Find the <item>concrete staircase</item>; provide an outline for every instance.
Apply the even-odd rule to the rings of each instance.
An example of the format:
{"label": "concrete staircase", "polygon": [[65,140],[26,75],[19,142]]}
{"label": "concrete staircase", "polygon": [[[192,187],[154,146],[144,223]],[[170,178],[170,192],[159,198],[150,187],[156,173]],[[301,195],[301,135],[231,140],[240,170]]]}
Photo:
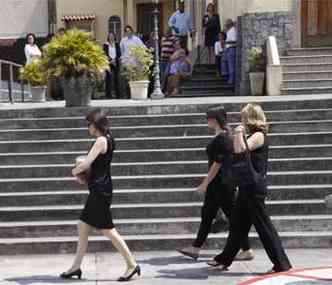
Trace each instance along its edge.
{"label": "concrete staircase", "polygon": [[221,77],[217,74],[217,70],[216,65],[212,64],[199,64],[194,66],[194,70],[191,78],[185,81],[181,88],[182,94],[178,97],[191,97],[214,96],[234,96],[234,85],[228,85],[226,79]]}
{"label": "concrete staircase", "polygon": [[[112,171],[115,185],[115,193],[112,207],[116,225],[133,250],[151,250],[174,249],[191,243],[200,221],[200,208],[203,196],[194,191],[208,169],[204,149],[209,137],[206,126],[205,111],[209,105],[182,104],[178,105],[104,108],[109,112],[117,145]],[[87,195],[87,189],[76,184],[69,174],[76,156],[84,154],[93,141],[88,136],[84,118],[87,108],[50,108],[46,109],[0,111],[0,254],[63,253],[74,251],[77,238],[76,233],[77,219]],[[326,195],[332,193],[332,123],[332,100],[311,100],[268,102],[263,104],[271,125],[271,145],[269,171],[269,192],[268,209],[286,247],[297,248],[330,247],[332,242],[332,215],[327,212],[323,200]],[[90,251],[112,250],[111,243],[93,232],[90,242]],[[209,248],[223,248],[227,232],[211,235],[207,244]],[[239,111],[242,104],[226,104],[232,125],[239,121]],[[254,246],[261,246],[254,229],[251,234]]]}
{"label": "concrete staircase", "polygon": [[330,48],[306,48],[292,49],[287,51],[285,57],[281,57],[281,61],[283,72],[283,79],[282,94],[290,95],[294,95],[298,94],[302,95],[307,94],[332,94],[332,47]]}

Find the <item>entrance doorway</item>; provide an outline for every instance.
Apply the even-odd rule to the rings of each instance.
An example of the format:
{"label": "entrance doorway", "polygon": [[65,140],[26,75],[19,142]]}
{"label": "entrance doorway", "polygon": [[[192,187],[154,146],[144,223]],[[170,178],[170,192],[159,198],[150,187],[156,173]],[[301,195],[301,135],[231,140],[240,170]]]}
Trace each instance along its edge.
{"label": "entrance doorway", "polygon": [[332,46],[332,0],[302,0],[302,41],[304,47],[313,47]]}
{"label": "entrance doorway", "polygon": [[[142,35],[143,37],[148,39],[150,34],[150,33],[154,31],[154,18],[153,13],[155,8],[155,4],[149,3],[145,3],[141,4],[137,4],[137,33]],[[163,3],[158,4],[159,15],[159,34],[163,34],[163,25],[161,24],[160,23],[163,23]]]}

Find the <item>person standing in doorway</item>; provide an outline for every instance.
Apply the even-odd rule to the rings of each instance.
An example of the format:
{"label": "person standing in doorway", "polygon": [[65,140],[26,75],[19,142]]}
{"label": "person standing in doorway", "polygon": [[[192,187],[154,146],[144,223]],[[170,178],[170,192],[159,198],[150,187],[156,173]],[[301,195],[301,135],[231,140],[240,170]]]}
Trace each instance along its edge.
{"label": "person standing in doorway", "polygon": [[120,46],[117,41],[114,33],[110,32],[107,39],[106,43],[104,43],[103,48],[105,53],[109,60],[109,65],[110,69],[106,71],[105,76],[105,92],[106,98],[110,99],[114,98],[112,96],[112,87],[115,91],[115,98],[119,99],[119,85],[118,80],[119,72],[120,58],[121,54],[120,50]]}
{"label": "person standing in doorway", "polygon": [[207,7],[207,12],[205,16],[203,18],[203,27],[205,30],[205,46],[207,47],[208,51],[208,63],[212,65],[215,61],[214,56],[214,46],[218,39],[218,36],[221,29],[220,26],[220,19],[219,15],[215,12],[215,6],[211,3],[209,3]]}
{"label": "person standing in doorway", "polygon": [[[223,106],[210,108],[207,112],[207,118],[208,128],[213,131],[215,136],[209,143],[206,149],[209,169],[208,173],[197,190],[206,194],[201,212],[201,224],[196,238],[191,247],[189,247],[179,250],[180,253],[195,259],[199,258],[199,253],[211,230],[212,223],[217,214],[218,209],[221,208],[227,217],[230,218],[235,199],[236,190],[234,186],[230,183],[228,178],[230,174],[232,160],[233,146],[231,130],[228,126],[227,121],[227,115]],[[238,259],[245,260],[250,260],[254,258],[254,254],[250,247],[248,235],[241,240],[242,251]]]}
{"label": "person standing in doorway", "polygon": [[[80,183],[88,182],[89,194],[84,208],[81,214],[78,226],[79,234],[76,257],[70,269],[59,276],[64,279],[69,279],[76,277],[80,279],[82,274],[81,267],[82,261],[87,249],[89,231],[93,228],[99,229],[104,236],[110,239],[112,243],[126,261],[127,267],[126,273],[117,280],[120,281],[128,281],[137,274],[140,275],[141,271],[127,245],[114,226],[110,207],[112,199],[113,191],[111,173],[111,163],[115,147],[115,143],[109,127],[109,122],[105,114],[98,110],[93,110],[88,114],[87,118],[89,134],[96,139],[85,160],[77,165],[72,171],[73,176],[75,176]],[[83,178],[87,170],[89,173],[88,177]]]}
{"label": "person standing in doorway", "polygon": [[36,43],[36,37],[33,33],[29,33],[26,37],[26,44],[24,49],[26,60],[26,64],[28,64],[34,59],[36,59],[41,58],[42,54],[39,48]]}
{"label": "person standing in doorway", "polygon": [[207,263],[211,266],[218,267],[223,270],[227,270],[232,263],[241,246],[243,239],[247,237],[251,227],[253,224],[268,255],[274,267],[267,273],[287,271],[292,268],[290,262],[282,246],[280,238],[266,210],[265,201],[267,194],[267,177],[268,155],[269,145],[267,136],[268,126],[265,115],[262,108],[256,104],[249,104],[241,110],[241,119],[242,123],[235,129],[234,144],[234,154],[247,152],[246,139],[253,167],[260,177],[257,183],[245,184],[239,187],[239,192],[235,206],[230,221],[230,230],[224,251]]}
{"label": "person standing in doorway", "polygon": [[234,23],[230,18],[226,22],[226,40],[225,45],[226,49],[225,54],[227,62],[228,72],[228,82],[226,82],[230,85],[234,85],[235,83],[236,67],[236,50],[237,36],[237,32]]}
{"label": "person standing in doorway", "polygon": [[180,3],[179,4],[178,9],[169,19],[168,25],[173,29],[177,38],[180,39],[182,47],[187,50],[188,46],[188,34],[190,33],[191,39],[194,35],[194,31],[193,27],[192,20],[189,14],[185,12],[185,5],[183,0],[178,2]]}

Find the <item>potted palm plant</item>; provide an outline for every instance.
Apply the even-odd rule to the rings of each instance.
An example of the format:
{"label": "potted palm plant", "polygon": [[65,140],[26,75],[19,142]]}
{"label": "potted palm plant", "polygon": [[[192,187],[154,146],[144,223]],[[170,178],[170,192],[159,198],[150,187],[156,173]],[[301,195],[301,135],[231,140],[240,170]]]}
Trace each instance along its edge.
{"label": "potted palm plant", "polygon": [[77,29],[67,31],[64,35],[54,37],[51,42],[46,45],[43,49],[44,53],[44,58],[43,60],[47,69],[49,77],[59,77],[61,80],[67,107],[82,106],[86,106],[90,105],[92,93],[96,82],[102,75],[105,70],[109,68],[109,63],[107,58],[103,51],[102,47],[92,40],[90,33],[85,32]]}
{"label": "potted palm plant", "polygon": [[135,46],[130,48],[130,55],[122,61],[122,68],[121,73],[129,82],[131,98],[137,100],[143,100],[148,98],[149,76],[151,73],[151,67],[153,64],[153,56],[150,50],[144,46]]}
{"label": "potted palm plant", "polygon": [[249,72],[250,85],[251,95],[263,95],[264,82],[265,78],[265,63],[262,49],[261,48],[253,47],[249,52],[248,60],[250,69]]}
{"label": "potted palm plant", "polygon": [[41,59],[35,59],[20,69],[20,78],[28,82],[30,87],[30,92],[32,97],[32,101],[35,102],[42,102],[46,101],[46,90],[47,78],[45,70]]}

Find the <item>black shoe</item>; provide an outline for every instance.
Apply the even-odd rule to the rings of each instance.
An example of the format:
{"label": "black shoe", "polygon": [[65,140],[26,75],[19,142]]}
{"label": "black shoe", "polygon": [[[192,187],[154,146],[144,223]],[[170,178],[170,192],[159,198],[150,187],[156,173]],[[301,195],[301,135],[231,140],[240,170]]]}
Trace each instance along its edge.
{"label": "black shoe", "polygon": [[78,279],[81,279],[82,273],[81,269],[78,269],[74,271],[69,273],[63,272],[60,276],[61,278],[66,279],[71,279],[75,276],[77,276]]}
{"label": "black shoe", "polygon": [[117,281],[121,282],[125,282],[128,281],[134,277],[136,273],[139,277],[141,274],[141,270],[139,265],[137,265],[131,273],[127,276],[121,276]]}
{"label": "black shoe", "polygon": [[207,264],[212,267],[217,268],[217,267],[220,268],[221,271],[228,271],[228,266],[225,265],[221,263],[216,261],[217,260],[210,260],[212,261],[208,261]]}

